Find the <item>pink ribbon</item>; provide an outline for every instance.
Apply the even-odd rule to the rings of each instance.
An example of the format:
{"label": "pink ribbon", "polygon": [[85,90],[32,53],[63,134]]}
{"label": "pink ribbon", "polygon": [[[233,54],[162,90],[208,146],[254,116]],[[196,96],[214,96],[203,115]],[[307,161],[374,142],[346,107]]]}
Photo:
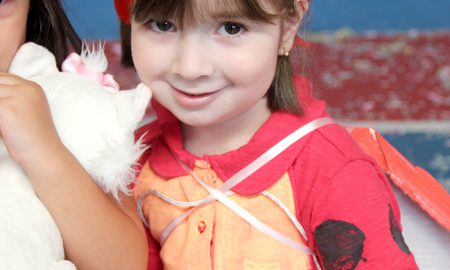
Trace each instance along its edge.
{"label": "pink ribbon", "polygon": [[64,61],[62,65],[62,71],[67,72],[78,74],[82,75],[95,81],[102,85],[105,89],[113,93],[119,91],[120,87],[112,75],[101,72],[95,71],[84,65],[82,59],[79,55],[75,53],[71,53]]}
{"label": "pink ribbon", "polygon": [[[186,219],[191,213],[199,208],[216,201],[220,202],[261,232],[293,248],[312,255],[313,251],[303,243],[295,241],[275,230],[255,217],[228,197],[234,193],[230,190],[265,165],[293,144],[310,133],[326,125],[333,124],[333,120],[329,118],[319,118],[308,123],[296,130],[280,141],[248,165],[242,169],[226,181],[219,189],[215,189],[207,185],[193,173],[191,169],[185,164],[173,153],[172,154],[182,167],[201,185],[211,194],[202,200],[186,202],[177,201],[168,197],[156,190],[150,189],[143,193],[138,199],[137,206],[139,214],[145,225],[149,228],[149,224],[143,211],[143,203],[146,197],[150,195],[154,195],[174,205],[181,207],[192,207],[191,209],[174,219],[169,224],[161,234],[159,241],[162,246],[166,240],[175,228]],[[308,241],[303,228],[299,223],[299,228],[297,228],[306,241]],[[314,255],[313,257],[317,269],[321,269]]]}

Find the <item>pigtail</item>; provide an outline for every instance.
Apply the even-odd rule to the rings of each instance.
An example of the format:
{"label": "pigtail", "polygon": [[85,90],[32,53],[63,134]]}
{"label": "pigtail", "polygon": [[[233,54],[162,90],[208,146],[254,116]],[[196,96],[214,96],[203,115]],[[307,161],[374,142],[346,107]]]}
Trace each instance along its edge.
{"label": "pigtail", "polygon": [[120,19],[120,31],[121,53],[121,64],[125,67],[134,67],[131,50],[131,17],[132,17],[131,13],[133,2],[133,0],[114,0],[114,4],[118,18]]}
{"label": "pigtail", "polygon": [[126,67],[134,67],[131,50],[131,25],[123,22],[122,20],[120,23],[120,32],[121,52],[121,64]]}
{"label": "pigtail", "polygon": [[302,108],[300,105],[297,92],[294,85],[294,74],[290,58],[283,55],[278,57],[275,74],[274,78],[267,94],[268,100],[268,105],[271,111],[285,111],[300,115],[304,114]]}

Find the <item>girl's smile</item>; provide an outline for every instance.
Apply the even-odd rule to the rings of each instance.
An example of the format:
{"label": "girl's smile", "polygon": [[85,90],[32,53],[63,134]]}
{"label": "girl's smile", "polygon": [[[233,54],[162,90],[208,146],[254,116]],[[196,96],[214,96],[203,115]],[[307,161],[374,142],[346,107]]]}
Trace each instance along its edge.
{"label": "girl's smile", "polygon": [[220,93],[223,89],[202,92],[194,91],[189,91],[181,90],[174,87],[172,93],[174,99],[179,105],[184,107],[193,109],[198,108],[205,106],[213,101]]}

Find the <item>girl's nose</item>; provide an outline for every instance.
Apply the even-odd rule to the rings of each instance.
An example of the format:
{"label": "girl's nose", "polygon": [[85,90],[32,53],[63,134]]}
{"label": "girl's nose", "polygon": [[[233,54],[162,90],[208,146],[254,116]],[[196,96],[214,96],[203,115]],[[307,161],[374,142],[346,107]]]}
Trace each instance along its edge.
{"label": "girl's nose", "polygon": [[212,58],[213,58],[212,52],[208,48],[207,42],[205,42],[198,34],[187,34],[180,37],[178,41],[177,45],[171,66],[171,72],[187,80],[195,80],[204,77],[212,76],[214,70]]}

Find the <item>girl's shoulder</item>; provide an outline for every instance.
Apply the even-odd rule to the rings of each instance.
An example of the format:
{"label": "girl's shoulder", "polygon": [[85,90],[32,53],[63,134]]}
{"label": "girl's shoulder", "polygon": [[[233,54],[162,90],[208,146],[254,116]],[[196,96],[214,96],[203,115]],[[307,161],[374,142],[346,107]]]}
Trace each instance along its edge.
{"label": "girl's shoulder", "polygon": [[372,157],[364,153],[357,143],[351,136],[345,127],[338,124],[331,124],[314,131],[308,139],[302,151],[298,152],[289,173],[290,177],[293,181],[294,189],[300,191],[304,194],[311,194],[310,197],[327,188],[341,175],[348,173],[357,178],[364,179],[371,178],[376,179],[376,182],[385,182],[383,173]]}
{"label": "girl's shoulder", "polygon": [[321,128],[314,132],[305,148],[305,153],[309,159],[315,160],[322,170],[328,170],[332,174],[339,170],[348,164],[354,161],[366,161],[373,164],[374,160],[361,149],[358,144],[350,134],[348,129],[338,124],[333,124]]}

